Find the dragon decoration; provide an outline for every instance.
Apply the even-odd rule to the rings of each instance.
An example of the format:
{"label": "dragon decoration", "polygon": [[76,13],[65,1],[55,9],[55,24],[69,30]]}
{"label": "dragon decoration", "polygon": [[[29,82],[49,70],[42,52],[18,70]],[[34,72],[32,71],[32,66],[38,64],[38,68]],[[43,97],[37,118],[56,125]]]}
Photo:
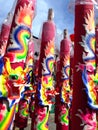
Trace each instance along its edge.
{"label": "dragon decoration", "polygon": [[[96,67],[95,58],[95,34],[94,17],[94,11],[90,10],[89,11],[86,16],[85,19],[85,24],[83,25],[85,29],[86,34],[83,36],[82,37],[82,42],[80,42],[80,44],[83,48],[84,50],[82,56],[82,57],[84,64],[78,63],[78,65],[76,65],[77,69],[77,71],[81,70],[82,75],[82,79],[84,86],[83,92],[84,91],[85,91],[87,96],[87,103],[89,108],[93,110],[98,110],[98,103],[97,96],[98,98],[97,93],[98,75],[97,70],[95,74],[95,71]],[[86,110],[87,112],[87,114],[83,113],[82,110],[79,109],[77,114],[75,115],[78,116],[82,121],[82,122],[81,126],[85,127],[83,128],[84,130],[87,129],[91,129],[95,130],[97,128],[96,123],[96,115],[93,111],[92,114],[88,112],[88,110]]]}
{"label": "dragon decoration", "polygon": [[38,116],[37,117],[35,121],[35,124],[38,124],[36,125],[34,125],[34,129],[37,130],[37,129],[42,130],[47,130],[48,128],[48,123],[47,123],[49,116],[49,112],[48,107],[42,107],[41,109],[37,109],[36,111]]}
{"label": "dragon decoration", "polygon": [[[60,84],[60,103],[58,105],[58,120],[61,125],[62,123],[62,126],[66,129],[68,128],[69,122],[69,111],[71,103],[71,97],[72,95],[70,87],[69,79],[70,77],[69,78],[70,72],[70,42],[67,38],[61,41],[61,48],[60,63],[61,73],[60,82],[59,86]],[[64,47],[65,45],[65,49]]]}
{"label": "dragon decoration", "polygon": [[[24,7],[20,7],[20,10],[19,8],[17,15],[16,13],[15,22],[17,26],[14,28],[13,28],[11,36],[11,40],[12,44],[8,44],[10,45],[7,47],[7,51],[9,58],[10,56],[10,61],[11,63],[16,62],[23,61],[25,62],[27,56],[28,48],[28,41],[30,40],[31,34],[31,30],[32,20],[34,16],[34,11],[32,9],[32,5],[31,3],[28,5],[25,4]],[[14,51],[14,55],[13,53]]]}
{"label": "dragon decoration", "polygon": [[69,108],[70,104],[70,98],[69,98],[71,95],[70,90],[69,79],[70,69],[69,60],[70,58],[66,56],[64,56],[64,58],[63,63],[64,67],[62,67],[62,73],[61,71],[62,75],[61,80],[62,78],[62,82],[61,85],[62,83],[61,92],[61,102],[62,102],[68,105]]}
{"label": "dragon decoration", "polygon": [[39,104],[45,106],[50,105],[52,104],[51,100],[55,92],[54,90],[53,83],[53,76],[51,76],[53,71],[54,61],[54,45],[53,41],[50,41],[46,47],[45,52],[45,57],[42,64],[43,66],[42,75],[41,82],[39,82],[38,87],[38,92],[39,90],[38,96],[39,100]]}
{"label": "dragon decoration", "polygon": [[85,18],[85,20],[86,24],[84,25],[86,32],[85,37],[82,37],[82,41],[83,41],[81,45],[83,46],[84,50],[82,57],[85,64],[81,66],[83,66],[82,70],[83,68],[82,73],[82,79],[85,86],[85,90],[87,94],[88,100],[88,105],[93,109],[98,109],[97,96],[97,78],[98,74],[96,74],[98,73],[94,74],[96,65],[95,60],[95,37],[94,26],[94,22],[92,22],[93,26],[92,24],[92,29],[90,26],[86,25],[88,23],[88,19],[90,19],[89,23],[90,21],[90,24],[94,16],[94,12],[90,10],[87,16],[87,18]]}
{"label": "dragon decoration", "polygon": [[[28,61],[29,65],[26,66],[25,64],[28,52],[28,43],[29,43],[31,39],[31,35],[32,19],[33,21],[35,10],[34,12],[35,6],[35,0],[30,2],[26,2],[29,4],[27,4],[21,0],[22,1],[18,1],[16,7],[14,19],[12,23],[12,25],[10,37],[8,41],[8,43],[5,55],[2,57],[0,57],[0,87],[0,109],[1,107],[0,116],[0,127],[2,130],[6,129],[12,129],[13,125],[13,121],[15,113],[16,105],[23,96],[26,91],[26,86],[32,86],[27,84],[30,84],[29,77],[31,76],[31,72],[30,63],[33,61],[31,61],[31,57],[28,58]],[[25,113],[22,112],[24,116]],[[2,112],[3,111],[5,112]]]}
{"label": "dragon decoration", "polygon": [[[0,86],[1,84],[0,91],[0,101],[2,102],[1,105],[0,119],[1,117],[0,124],[0,128],[5,129],[9,129],[9,125],[11,129],[11,126],[12,128],[14,113],[15,115],[16,104],[17,102],[18,104],[19,100],[22,96],[21,94],[24,90],[25,80],[27,71],[27,67],[24,71],[21,67],[17,67],[15,70],[11,68],[10,62],[8,58],[5,58],[6,62],[3,69],[2,74],[1,76],[0,74]],[[2,110],[3,108],[4,112],[3,114]],[[5,102],[6,100],[6,104]]]}

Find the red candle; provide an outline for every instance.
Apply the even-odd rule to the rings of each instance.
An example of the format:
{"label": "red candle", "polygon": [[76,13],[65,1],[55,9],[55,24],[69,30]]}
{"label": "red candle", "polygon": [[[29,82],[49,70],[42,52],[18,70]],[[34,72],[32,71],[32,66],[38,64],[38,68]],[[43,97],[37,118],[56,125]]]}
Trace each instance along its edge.
{"label": "red candle", "polygon": [[19,128],[22,129],[26,128],[28,123],[29,107],[29,104],[27,100],[28,99],[23,98],[25,99],[20,100],[18,106],[18,111],[15,116],[14,125]]}
{"label": "red candle", "polygon": [[42,34],[41,45],[40,54],[39,63],[38,76],[39,82],[38,80],[38,85],[36,98],[35,107],[35,117],[34,126],[36,130],[39,129],[43,129],[47,130],[48,128],[48,123],[49,111],[49,107],[51,103],[51,98],[50,100],[51,94],[51,92],[53,88],[53,77],[52,77],[54,61],[54,46],[55,30],[55,25],[53,21],[53,10],[51,9],[49,9],[48,16],[48,21],[47,21],[43,23]]}
{"label": "red candle", "polygon": [[[13,84],[9,85],[12,92],[11,92],[12,94],[10,96],[14,95],[13,96],[17,94],[19,97],[20,91],[18,90],[22,90],[18,87],[18,85],[21,87],[24,85],[19,85],[20,84],[25,84],[22,82],[26,76],[26,74],[28,70],[29,69],[25,68],[26,61],[28,50],[28,46],[31,36],[31,32],[32,22],[34,18],[35,14],[35,7],[36,1],[34,0],[18,0],[17,2],[15,11],[12,23],[10,34],[6,51],[6,54],[4,55],[4,59],[7,59],[7,61],[9,60],[10,69],[11,69],[9,74],[9,69],[7,72],[10,76],[10,80],[8,77],[8,79]],[[15,83],[16,85],[17,87],[15,87]],[[24,75],[21,74],[25,73],[24,74]]]}
{"label": "red candle", "polygon": [[98,25],[96,25],[95,31],[96,41],[95,50],[96,62],[96,67],[98,67]]}
{"label": "red candle", "polygon": [[[96,44],[95,45],[95,53],[96,67],[95,76],[97,77],[98,71],[98,24],[96,24],[95,31]],[[96,89],[97,87],[98,79],[97,81],[98,78],[96,78],[95,83],[96,81]],[[97,122],[98,122],[98,111],[96,114]],[[96,98],[97,100],[97,105],[98,103],[98,94]],[[98,128],[98,123],[97,124],[97,130]]]}
{"label": "red candle", "polygon": [[[39,60],[38,55],[39,55],[36,51],[37,56],[36,54],[36,59],[34,59],[33,73],[33,79],[34,83],[33,81],[33,87],[35,91],[37,90],[38,78],[38,74],[39,64]],[[35,129],[34,128],[34,124],[35,116],[34,117],[35,113],[35,99],[36,93],[32,93],[31,97],[30,106],[29,107],[30,111],[31,125],[31,130]]]}
{"label": "red candle", "polygon": [[13,16],[12,13],[8,13],[8,15],[3,24],[2,24],[0,38],[0,56],[2,56],[3,57],[5,53],[8,40],[10,32],[11,25]]}
{"label": "red candle", "polygon": [[11,33],[9,38],[8,43],[6,54],[5,56],[9,58],[11,65],[12,68],[16,68],[18,66],[22,66],[20,67],[24,68],[26,58],[28,50],[28,43],[30,39],[31,35],[31,32],[32,22],[34,18],[35,14],[35,7],[36,1],[34,0],[18,0],[17,3],[15,11],[13,20],[12,23],[11,30],[10,34]]}
{"label": "red candle", "polygon": [[[25,64],[27,56],[28,48],[28,44],[30,40],[31,36],[31,32],[32,22],[35,15],[35,6],[36,0],[18,0],[16,6],[12,23],[11,28],[11,29],[8,41],[6,52],[4,56],[4,68],[2,74],[4,77],[5,78],[4,81],[2,81],[5,88],[4,90],[8,92],[6,93],[8,94],[4,93],[9,102],[9,104],[8,104],[10,108],[9,116],[6,112],[5,114],[6,120],[0,123],[6,130],[6,128],[4,127],[6,123],[6,125],[9,130],[11,125],[8,121],[13,121],[13,116],[14,118],[15,111],[12,111],[15,106],[16,102],[18,102],[20,98],[22,93],[25,89],[26,77],[26,73],[27,73],[29,69],[27,68],[25,68]],[[25,107],[25,103],[23,101],[23,103]],[[21,125],[22,125],[21,123],[20,127],[21,129]],[[12,113],[10,114],[11,111]]]}
{"label": "red candle", "polygon": [[55,96],[55,123],[58,123],[59,122],[57,116],[58,118],[58,112],[60,97],[59,99],[60,86],[60,61],[59,59],[56,63],[56,89],[55,87],[57,94]]}
{"label": "red candle", "polygon": [[65,28],[64,33],[64,38],[61,42],[60,49],[60,74],[59,85],[60,89],[59,90],[59,97],[58,110],[58,114],[56,115],[58,119],[58,122],[56,123],[57,127],[57,130],[68,130],[69,128],[69,118],[68,120],[69,112],[70,96],[70,86],[69,82],[70,66],[70,41],[67,37],[67,31]]}
{"label": "red candle", "polygon": [[94,37],[95,33],[94,28],[94,9],[93,4],[91,0],[76,0],[75,11],[75,32],[74,55],[74,62],[73,81],[73,91],[72,110],[72,120],[70,130],[80,130],[89,129],[96,130],[96,115],[93,109],[95,109],[92,102],[92,97],[90,91],[91,90],[93,94],[92,88],[94,87],[93,84],[91,85],[92,82],[93,83],[91,78],[94,73],[95,59],[95,55],[94,51],[95,47]]}
{"label": "red candle", "polygon": [[9,36],[11,27],[13,17],[16,4],[17,0],[13,3],[13,5],[11,10],[8,14],[7,17],[4,21],[1,27],[0,40],[0,55],[3,56],[4,56],[6,49],[6,48],[8,41]]}
{"label": "red candle", "polygon": [[[22,95],[22,97],[19,102],[18,105],[18,111],[15,116],[15,120],[14,123],[15,121],[15,126],[16,126],[23,129],[23,128],[27,127],[28,119],[29,111],[29,103],[31,99],[30,100],[31,96],[31,93],[33,96],[33,85],[34,83],[32,82],[33,72],[32,74],[33,70],[32,71],[33,67],[33,62],[34,58],[33,60],[34,45],[32,37],[31,36],[31,40],[29,42],[28,52],[26,60],[26,65],[24,66],[28,68],[27,78],[26,81],[28,85],[27,87],[26,85],[26,89],[25,91]],[[33,104],[33,103],[30,105],[32,108],[34,105]],[[34,102],[34,101],[35,100],[31,101]],[[33,106],[32,106],[31,105],[33,105]]]}

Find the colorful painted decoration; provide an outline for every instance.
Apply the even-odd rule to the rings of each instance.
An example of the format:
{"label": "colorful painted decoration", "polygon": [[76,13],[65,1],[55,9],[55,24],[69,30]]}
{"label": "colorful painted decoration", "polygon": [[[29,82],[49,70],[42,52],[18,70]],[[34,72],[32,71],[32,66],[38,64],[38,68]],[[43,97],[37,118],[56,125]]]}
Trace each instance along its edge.
{"label": "colorful painted decoration", "polygon": [[31,35],[31,31],[32,21],[35,15],[35,0],[28,1],[26,0],[24,2],[21,0],[22,1],[18,1],[17,4],[14,17],[14,22],[13,20],[12,25],[11,34],[8,42],[7,51],[6,57],[7,55],[10,59],[11,64],[12,63],[19,62],[23,62],[25,63],[26,58],[28,50],[28,43],[30,39]]}
{"label": "colorful painted decoration", "polygon": [[[96,114],[94,110],[94,109],[96,102],[96,95],[94,92],[93,86],[94,84],[94,78],[97,76],[94,76],[96,64],[95,63],[95,35],[94,16],[94,6],[92,1],[88,0],[82,1],[76,0],[75,11],[75,32],[74,54],[74,62],[73,81],[73,95],[72,106],[72,110],[71,127],[70,125],[71,130],[79,129],[80,130],[91,129],[96,130],[96,125],[97,127],[96,120]],[[90,125],[89,126],[89,121],[92,124]],[[82,124],[80,121],[81,118]],[[94,126],[92,125],[94,122]]]}
{"label": "colorful painted decoration", "polygon": [[87,92],[88,103],[89,107],[94,110],[98,110],[98,105],[97,92],[98,76],[97,72],[96,75],[92,75],[91,78],[90,82],[89,80],[88,82],[87,74],[88,76],[87,71],[85,66],[83,73],[82,71],[82,75],[83,83],[84,83],[86,88],[85,87],[86,94]]}
{"label": "colorful painted decoration", "polygon": [[[37,94],[35,98],[36,98],[35,103],[35,117],[34,126],[35,130],[44,128],[42,129],[48,130],[48,128],[47,123],[48,125],[49,110],[51,106],[51,99],[54,94],[52,94],[53,92],[53,78],[52,74],[54,70],[54,48],[55,32],[55,25],[53,21],[53,10],[51,9],[49,9],[48,14],[48,19],[47,21],[43,23],[41,42],[40,55],[39,61],[38,76],[38,83]],[[42,116],[43,115],[45,116]]]}
{"label": "colorful painted decoration", "polygon": [[15,111],[16,105],[13,105],[9,110],[8,106],[9,108],[9,103],[7,99],[3,98],[0,98],[0,129],[4,130],[13,129],[13,123]]}
{"label": "colorful painted decoration", "polygon": [[[2,68],[0,77],[2,80],[0,83],[2,87],[0,87],[0,99],[5,98],[6,100],[7,98],[9,111],[6,108],[6,112],[4,120],[5,121],[1,120],[0,124],[0,128],[5,128],[1,130],[13,129],[11,127],[13,126],[13,122],[15,114],[16,103],[18,103],[21,98],[22,96],[23,98],[23,91],[24,93],[26,89],[25,86],[28,85],[27,76],[28,71],[29,73],[30,67],[28,66],[26,66],[26,60],[28,52],[29,45],[28,45],[31,39],[31,32],[32,22],[35,16],[35,11],[36,1],[34,0],[29,0],[31,1],[25,0],[18,0],[16,6],[14,15],[12,23],[9,37],[7,47],[6,52],[4,56],[2,64]],[[22,111],[23,116],[27,115],[26,114],[25,111]],[[30,59],[28,63],[32,61]],[[3,65],[4,63],[4,67]],[[8,122],[10,123],[7,123]]]}
{"label": "colorful painted decoration", "polygon": [[58,98],[59,100],[57,105],[55,106],[58,108],[57,113],[55,116],[59,119],[58,120],[56,124],[57,126],[57,130],[61,129],[63,130],[67,129],[65,130],[69,129],[69,119],[68,119],[70,104],[71,104],[70,97],[71,95],[70,90],[70,86],[69,82],[70,76],[69,78],[70,74],[70,43],[71,43],[69,39],[68,40],[67,31],[65,28],[64,33],[64,38],[61,42],[60,47],[60,67],[59,72],[60,70],[59,87],[59,93],[58,91],[59,95]]}
{"label": "colorful painted decoration", "polygon": [[[28,51],[27,55],[25,68],[28,68],[28,70],[26,74],[26,79],[25,77],[26,84],[23,85],[25,85],[24,87],[24,91],[22,91],[20,100],[18,104],[18,110],[15,115],[15,119],[14,123],[15,121],[14,125],[15,124],[14,126],[22,129],[26,127],[27,127],[29,112],[29,106],[31,95],[35,94],[35,90],[33,88],[33,84],[34,84],[32,80],[33,74],[33,63],[34,57],[33,59],[34,46],[33,39],[31,36],[31,38],[28,45]],[[31,105],[30,107],[32,107]]]}

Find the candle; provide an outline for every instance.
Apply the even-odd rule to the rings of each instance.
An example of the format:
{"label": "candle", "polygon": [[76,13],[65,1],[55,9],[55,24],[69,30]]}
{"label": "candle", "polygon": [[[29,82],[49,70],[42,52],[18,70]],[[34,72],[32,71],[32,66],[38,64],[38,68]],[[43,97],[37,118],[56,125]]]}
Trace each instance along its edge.
{"label": "candle", "polygon": [[44,21],[42,31],[41,43],[40,56],[39,61],[38,78],[39,81],[38,82],[37,94],[35,98],[36,98],[35,105],[35,114],[34,127],[36,130],[38,129],[42,129],[47,130],[48,128],[48,123],[49,111],[49,107],[51,104],[51,92],[53,88],[53,79],[52,75],[54,63],[54,47],[55,31],[55,25],[53,21],[53,10],[51,9],[49,9],[48,14],[48,19],[45,23]]}
{"label": "candle", "polygon": [[[74,48],[74,61],[73,80],[73,91],[72,110],[72,120],[70,129],[73,130],[77,129],[81,130],[86,129],[91,129],[96,130],[96,115],[93,109],[94,109],[94,106],[92,104],[92,96],[90,95],[94,94],[92,90],[93,86],[92,77],[93,74],[94,76],[95,62],[95,52],[94,31],[94,9],[93,4],[91,0],[76,0],[75,11],[75,39]],[[92,91],[92,93],[89,92]]]}

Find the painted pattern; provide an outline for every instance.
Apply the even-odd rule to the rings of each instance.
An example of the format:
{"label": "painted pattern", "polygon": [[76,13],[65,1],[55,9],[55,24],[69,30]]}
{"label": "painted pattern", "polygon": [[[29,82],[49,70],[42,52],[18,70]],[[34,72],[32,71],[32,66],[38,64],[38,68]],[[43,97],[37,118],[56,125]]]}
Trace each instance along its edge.
{"label": "painted pattern", "polygon": [[32,9],[32,5],[31,3],[27,5],[25,3],[24,7],[20,7],[17,14],[14,16],[16,16],[15,18],[15,22],[17,26],[14,28],[13,29],[11,35],[11,39],[10,39],[12,44],[9,44],[8,48],[7,49],[8,52],[11,57],[10,59],[12,63],[13,62],[25,61],[26,59],[28,48],[28,41],[30,40],[31,34],[31,30],[32,20],[34,16],[34,11]]}
{"label": "painted pattern", "polygon": [[[0,99],[6,99],[8,102],[8,109],[9,107],[10,111],[6,108],[6,111],[4,119],[2,117],[4,116],[1,116],[0,127],[0,129],[4,130],[8,130],[12,129],[13,120],[15,113],[16,103],[18,103],[20,98],[23,96],[23,93],[25,90],[27,75],[28,70],[29,72],[29,67],[24,68],[25,66],[25,62],[27,57],[28,49],[29,48],[28,45],[31,37],[31,33],[32,21],[34,17],[35,9],[35,0],[29,1],[25,1],[19,0],[17,3],[15,12],[14,19],[12,23],[11,33],[9,37],[7,49],[6,53],[4,56],[4,60],[0,59],[0,61],[2,64],[0,71],[0,80],[1,78],[0,85]],[[26,111],[22,111],[21,114],[23,114],[25,116],[27,115]],[[29,62],[31,61],[30,59]],[[26,4],[27,3],[29,4]]]}
{"label": "painted pattern", "polygon": [[46,105],[44,106],[51,104],[51,99],[53,95],[53,89],[54,91],[53,84],[53,79],[52,75],[54,63],[54,45],[53,41],[50,41],[47,46],[45,50],[45,57],[42,64],[43,65],[42,74],[41,82],[39,82],[38,88],[39,94],[38,92],[39,97],[38,95],[39,99],[39,104],[42,105]]}
{"label": "painted pattern", "polygon": [[6,104],[5,103],[1,104],[0,102],[0,129],[3,130],[11,130],[12,128],[11,129],[12,126],[14,117],[15,109],[16,106],[14,104],[10,110],[8,110]]}
{"label": "painted pattern", "polygon": [[36,113],[37,112],[36,114],[38,115],[35,122],[37,125],[36,124],[34,130],[47,130],[48,128],[48,123],[47,125],[49,115],[49,111],[47,107],[44,107],[40,109],[37,109]]}
{"label": "painted pattern", "polygon": [[[85,16],[85,24],[83,25],[85,29],[86,34],[83,36],[82,37],[82,42],[80,42],[80,44],[83,48],[84,50],[82,56],[82,57],[84,64],[78,63],[79,64],[75,67],[77,67],[77,71],[81,70],[82,76],[82,80],[85,87],[85,88],[82,90],[86,92],[87,96],[87,101],[88,107],[92,109],[92,110],[96,110],[98,109],[97,100],[97,87],[95,82],[96,82],[97,75],[96,74],[94,75],[96,63],[95,62],[95,36],[94,19],[94,12],[90,10],[89,9],[89,13],[88,11],[86,18]],[[82,123],[81,125],[83,128],[83,130],[95,130],[97,129],[96,120],[96,116],[95,112],[93,112],[91,113],[90,111],[86,110],[86,114],[80,109],[79,109],[76,115],[77,116],[81,119]]]}
{"label": "painted pattern", "polygon": [[93,113],[92,114],[87,111],[87,114],[84,114],[82,110],[79,109],[78,112],[79,113],[75,116],[78,116],[82,121],[81,127],[82,126],[83,126],[83,130],[96,130],[96,115],[97,114]]}
{"label": "painted pattern", "polygon": [[69,95],[68,97],[70,90],[69,79],[70,69],[70,65],[69,61],[70,57],[69,58],[70,54],[69,56],[65,56],[63,60],[63,65],[62,70],[61,74],[62,73],[61,81],[62,79],[61,88],[61,102],[68,104],[69,104],[70,101],[68,101],[69,99]]}

